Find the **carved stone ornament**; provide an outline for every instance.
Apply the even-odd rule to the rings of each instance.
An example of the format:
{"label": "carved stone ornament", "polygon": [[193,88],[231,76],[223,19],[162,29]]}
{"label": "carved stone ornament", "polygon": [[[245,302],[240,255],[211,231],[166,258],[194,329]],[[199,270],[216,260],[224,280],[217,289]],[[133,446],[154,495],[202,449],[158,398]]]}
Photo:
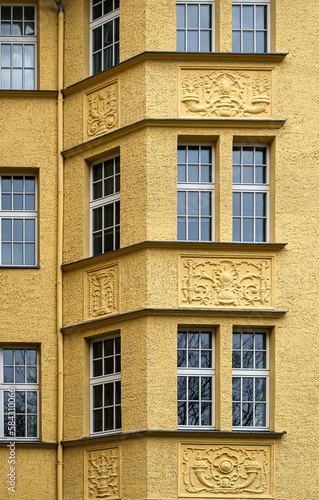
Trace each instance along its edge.
{"label": "carved stone ornament", "polygon": [[263,118],[271,116],[271,71],[223,71],[219,70],[207,71],[198,70],[190,71],[182,70],[182,78],[181,115],[188,117],[191,115],[195,117],[220,118],[241,118],[250,117],[253,115],[259,115]]}
{"label": "carved stone ornament", "polygon": [[272,274],[271,269],[272,263],[271,259],[237,259],[201,258],[181,257],[180,276],[180,306],[231,308],[268,308],[272,306],[271,283]]}
{"label": "carved stone ornament", "polygon": [[118,126],[118,94],[117,83],[113,82],[107,86],[86,94],[85,95],[86,102],[84,108],[86,112],[85,126],[88,138],[98,136],[106,133]]}
{"label": "carved stone ornament", "polygon": [[120,479],[119,474],[119,452],[118,448],[108,448],[110,449],[87,451],[87,483],[88,499],[95,499],[106,498],[110,500],[119,499],[119,485]]}
{"label": "carved stone ornament", "polygon": [[203,445],[199,446],[190,446],[182,445],[181,449],[179,479],[179,496],[202,498],[261,498],[265,497],[270,498],[271,490],[271,446],[222,446],[218,445],[214,446]]}
{"label": "carved stone ornament", "polygon": [[118,311],[118,265],[114,265],[101,269],[92,271],[87,273],[88,285],[88,316],[94,318],[106,315],[113,314]]}

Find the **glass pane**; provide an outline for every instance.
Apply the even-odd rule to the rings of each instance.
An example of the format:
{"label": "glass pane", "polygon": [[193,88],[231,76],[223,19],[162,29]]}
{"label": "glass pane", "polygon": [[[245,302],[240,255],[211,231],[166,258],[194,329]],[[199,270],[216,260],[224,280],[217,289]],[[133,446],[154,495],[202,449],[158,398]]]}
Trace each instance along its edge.
{"label": "glass pane", "polygon": [[34,59],[34,45],[25,45],[24,48],[24,63],[25,67],[34,67],[35,60]]}
{"label": "glass pane", "polygon": [[11,46],[6,44],[2,44],[4,45],[1,45],[1,63],[2,67],[10,67],[11,65]]}
{"label": "glass pane", "polygon": [[184,240],[186,240],[186,218],[184,218],[178,217],[177,226],[177,238],[179,241]]}
{"label": "glass pane", "polygon": [[2,241],[11,241],[12,239],[12,220],[8,219],[3,219],[2,222]]}
{"label": "glass pane", "polygon": [[35,245],[33,244],[27,243],[25,246],[25,265],[35,265]]}
{"label": "glass pane", "polygon": [[13,20],[22,20],[23,18],[22,7],[20,6],[13,6]]}
{"label": "glass pane", "polygon": [[241,193],[234,192],[233,195],[233,216],[240,216],[241,214]]}
{"label": "glass pane", "polygon": [[25,383],[25,367],[20,366],[16,366],[15,369],[15,383]]}
{"label": "glass pane", "polygon": [[257,219],[256,222],[255,233],[256,231],[255,237],[255,241],[258,242],[264,242],[267,240],[266,235],[266,219]]}
{"label": "glass pane", "polygon": [[242,7],[243,19],[243,28],[246,29],[253,29],[254,27],[254,8],[253,6],[249,6],[245,5]]}
{"label": "glass pane", "polygon": [[210,52],[212,51],[211,40],[211,32],[209,31],[201,31],[200,34],[200,52]]}
{"label": "glass pane", "polygon": [[233,351],[232,356],[232,367],[235,368],[241,368],[241,355],[240,351]]}
{"label": "glass pane", "polygon": [[254,214],[254,193],[243,193],[243,215],[246,216],[253,216]]}
{"label": "glass pane", "polygon": [[35,210],[35,195],[33,194],[26,194],[25,197],[25,210],[27,211],[31,211]]}
{"label": "glass pane", "polygon": [[98,163],[100,164],[95,164],[93,167],[93,182],[98,181],[102,179],[102,163]]}
{"label": "glass pane", "polygon": [[15,210],[19,211],[23,210],[23,195],[21,194],[13,194],[13,210]]}
{"label": "glass pane", "polygon": [[199,351],[188,350],[188,367],[199,367]]}
{"label": "glass pane", "polygon": [[15,36],[19,36],[23,35],[23,23],[21,22],[14,22],[12,25],[12,35]]}
{"label": "glass pane", "polygon": [[115,427],[116,429],[120,429],[121,427],[121,408],[122,407],[118,406],[115,409]]}
{"label": "glass pane", "polygon": [[93,235],[93,255],[98,255],[102,253],[102,234],[100,233],[98,233]]}
{"label": "glass pane", "polygon": [[266,216],[266,193],[256,193],[255,196],[255,210],[256,216]]}
{"label": "glass pane", "polygon": [[13,373],[13,367],[11,367],[5,366],[3,369],[3,378],[5,383],[12,383],[14,382]]}
{"label": "glass pane", "polygon": [[118,380],[116,383],[115,381],[115,404],[120,404],[121,402],[121,384]]}
{"label": "glass pane", "polygon": [[37,371],[36,367],[27,367],[27,383],[37,383]]}
{"label": "glass pane", "polygon": [[177,394],[178,400],[185,400],[187,399],[186,392],[186,377],[178,377],[177,384]]}
{"label": "glass pane", "polygon": [[96,231],[102,228],[102,207],[99,207],[93,210],[93,231]]}
{"label": "glass pane", "polygon": [[199,349],[199,333],[197,332],[189,332],[188,337],[188,348],[191,349]]}
{"label": "glass pane", "polygon": [[235,401],[240,401],[241,399],[241,383],[240,385],[241,379],[238,377],[233,377],[232,382],[232,400]]}
{"label": "glass pane", "polygon": [[93,377],[95,377],[103,375],[103,368],[102,359],[97,360],[93,361]]}
{"label": "glass pane", "polygon": [[15,67],[19,67],[19,68],[23,66],[22,61],[23,63],[22,56],[22,52],[23,46],[21,45],[13,44],[12,57],[12,66]]}
{"label": "glass pane", "polygon": [[253,404],[251,403],[247,404],[243,404],[242,407],[242,426],[253,426]]}
{"label": "glass pane", "polygon": [[93,413],[93,432],[99,432],[103,430],[102,427],[102,409],[98,409],[100,410],[94,410]]}
{"label": "glass pane", "polygon": [[213,27],[211,25],[211,5],[205,5],[205,4],[200,6],[200,25],[201,29],[209,28]]}
{"label": "glass pane", "polygon": [[113,23],[112,21],[107,23],[104,26],[104,35],[103,46],[105,47],[111,45],[113,42]]}
{"label": "glass pane", "polygon": [[35,415],[29,415],[27,418],[27,437],[36,437],[37,435],[37,416]]}
{"label": "glass pane", "polygon": [[191,164],[198,164],[199,162],[199,147],[197,146],[189,146],[188,149],[188,163]]}
{"label": "glass pane", "polygon": [[252,166],[243,166],[243,183],[250,183],[250,184],[254,183],[254,167]]}
{"label": "glass pane", "polygon": [[23,391],[17,391],[15,392],[16,404],[16,413],[25,413],[25,392]]}
{"label": "glass pane", "polygon": [[114,193],[114,181],[113,177],[109,178],[104,181],[104,192],[105,196],[109,195]]}
{"label": "glass pane", "polygon": [[255,169],[255,183],[259,184],[266,183],[266,167],[258,166],[256,166]]}
{"label": "glass pane", "polygon": [[232,28],[233,30],[242,28],[241,27],[240,22],[240,11],[241,7],[239,6],[233,6],[232,9]]}
{"label": "glass pane", "polygon": [[104,425],[104,430],[110,430],[114,429],[114,408],[112,407],[110,408],[105,408],[104,413],[104,420],[105,418]]}
{"label": "glass pane", "polygon": [[254,360],[253,351],[243,351],[243,368],[254,368]]}
{"label": "glass pane", "polygon": [[34,35],[34,23],[32,22],[27,22],[29,23],[24,23],[24,33],[25,35],[30,36]]}
{"label": "glass pane", "polygon": [[34,414],[38,413],[37,412],[37,392],[35,391],[29,391],[26,393],[27,397],[27,413]]}
{"label": "glass pane", "polygon": [[37,366],[37,353],[36,349],[27,349],[26,352],[26,364],[30,366],[31,365]]}
{"label": "glass pane", "polygon": [[13,241],[19,242],[17,241],[23,241],[23,220],[21,219],[14,219],[13,222]]}
{"label": "glass pane", "polygon": [[199,32],[197,31],[187,31],[187,51],[190,52],[198,52],[199,50]]}
{"label": "glass pane", "polygon": [[202,218],[201,221],[201,241],[211,241],[212,237],[211,236],[211,218]]}
{"label": "glass pane", "polygon": [[104,384],[104,406],[109,406],[114,404],[114,384],[112,383],[106,383],[108,384]]}
{"label": "glass pane", "polygon": [[99,408],[103,406],[103,399],[102,392],[103,386],[101,385],[95,385],[97,386],[93,386],[93,408]]}
{"label": "glass pane", "polygon": [[259,53],[263,53],[267,52],[267,32],[261,31],[263,32],[257,32],[256,35],[256,52]]}
{"label": "glass pane", "polygon": [[212,381],[211,377],[201,377],[201,399],[204,400],[211,400],[212,398]]}
{"label": "glass pane", "polygon": [[13,365],[13,349],[3,349],[3,361],[4,365]]}
{"label": "glass pane", "polygon": [[189,403],[188,412],[188,424],[191,425],[199,425],[199,403],[197,403],[191,402],[193,403]]}
{"label": "glass pane", "polygon": [[211,202],[211,193],[209,192],[201,192],[201,215],[209,215],[209,217],[212,213]]}
{"label": "glass pane", "polygon": [[242,380],[242,400],[245,401],[252,401],[254,400],[253,387],[253,378],[251,377],[244,377]]}
{"label": "glass pane", "polygon": [[199,6],[194,4],[188,4],[187,7],[187,28],[199,28]]}
{"label": "glass pane", "polygon": [[186,51],[186,33],[183,31],[177,31],[177,52],[182,52]]}
{"label": "glass pane", "polygon": [[103,50],[103,68],[104,70],[109,68],[113,66],[113,51],[112,46],[110,46]]}
{"label": "glass pane", "polygon": [[178,165],[178,182],[186,182],[186,165]]}
{"label": "glass pane", "polygon": [[21,243],[14,243],[13,246],[13,264],[16,265],[22,265],[23,263],[23,244]]}
{"label": "glass pane", "polygon": [[202,351],[201,354],[201,367],[204,368],[208,368],[212,367],[212,360],[211,351]]}
{"label": "glass pane", "polygon": [[15,349],[15,364],[18,365],[24,365],[25,363],[25,350],[23,349]]}
{"label": "glass pane", "polygon": [[3,6],[5,5],[1,6],[1,20],[10,20],[11,18],[11,6]]}
{"label": "glass pane", "polygon": [[178,348],[186,348],[187,336],[186,332],[178,332],[178,337],[177,344]]}
{"label": "glass pane", "polygon": [[254,36],[253,32],[243,32],[243,52],[254,52]]}
{"label": "glass pane", "polygon": [[192,401],[195,400],[199,400],[199,377],[188,377],[188,399]]}
{"label": "glass pane", "polygon": [[34,7],[30,6],[25,6],[24,9],[24,19],[27,20],[34,20]]}
{"label": "glass pane", "polygon": [[96,51],[101,49],[102,47],[102,27],[99,27],[93,30],[93,52],[97,52]]}
{"label": "glass pane", "polygon": [[25,437],[25,415],[16,415],[16,437]]}
{"label": "glass pane", "polygon": [[255,381],[255,400],[258,401],[266,401],[266,379],[264,378],[256,378]]}
{"label": "glass pane", "polygon": [[233,403],[232,406],[232,424],[235,428],[235,426],[240,426],[240,403]]}
{"label": "glass pane", "polygon": [[186,367],[186,350],[184,351],[178,350],[177,355],[177,366],[180,367]]}
{"label": "glass pane", "polygon": [[110,374],[114,373],[114,361],[113,357],[109,357],[104,359],[104,374]]}
{"label": "glass pane", "polygon": [[201,168],[201,182],[212,182],[211,170],[211,166],[209,165],[202,165]]}
{"label": "glass pane", "polygon": [[267,7],[265,6],[256,6],[256,28],[259,29],[267,29]]}
{"label": "glass pane", "polygon": [[11,250],[12,252],[11,244],[7,243],[3,243],[2,246],[2,265],[11,265],[12,263],[12,259]]}
{"label": "glass pane", "polygon": [[243,241],[247,241],[251,242],[254,241],[253,232],[253,219],[244,219],[243,222]]}
{"label": "glass pane", "polygon": [[11,85],[11,78],[10,69],[2,69],[1,72],[1,88],[5,90],[6,89],[10,89]]}
{"label": "glass pane", "polygon": [[23,74],[22,69],[13,69],[12,72],[12,89],[13,89],[17,90],[22,89],[22,78]]}
{"label": "glass pane", "polygon": [[241,228],[240,219],[233,219],[233,241],[241,241]]}
{"label": "glass pane", "polygon": [[204,349],[211,349],[212,346],[211,341],[211,335],[208,331],[208,333],[202,332],[201,335],[201,348]]}
{"label": "glass pane", "polygon": [[239,166],[233,166],[233,183],[236,184],[241,183],[241,167]]}
{"label": "glass pane", "polygon": [[1,22],[1,35],[4,36],[10,36],[11,34],[11,23],[5,22]]}
{"label": "glass pane", "polygon": [[176,8],[176,15],[177,29],[180,28],[185,28],[185,5],[177,5]]}
{"label": "glass pane", "polygon": [[93,6],[92,16],[94,20],[102,16],[102,4],[98,4],[98,5]]}
{"label": "glass pane", "polygon": [[232,51],[235,52],[241,52],[241,45],[240,32],[234,31],[232,34]]}
{"label": "glass pane", "polygon": [[178,425],[185,425],[187,424],[186,419],[186,402],[178,402]]}
{"label": "glass pane", "polygon": [[252,350],[254,347],[254,334],[252,333],[244,333],[242,337],[243,343],[243,349],[250,350]]}
{"label": "glass pane", "polygon": [[258,350],[265,350],[266,348],[266,334],[264,333],[255,333],[255,349]]}
{"label": "glass pane", "polygon": [[199,182],[199,165],[189,165],[188,168],[188,182]]}
{"label": "glass pane", "polygon": [[196,192],[190,191],[188,193],[188,215],[199,215],[199,192],[195,191]]}
{"label": "glass pane", "polygon": [[259,403],[255,405],[255,426],[258,427],[265,427],[266,425],[266,404],[261,404]]}
{"label": "glass pane", "polygon": [[201,403],[201,424],[202,426],[206,426],[211,425],[212,419],[212,406],[210,402],[204,402],[206,403]]}
{"label": "glass pane", "polygon": [[178,159],[178,164],[184,163],[185,165],[186,161],[186,146],[178,146],[178,153],[177,151]]}

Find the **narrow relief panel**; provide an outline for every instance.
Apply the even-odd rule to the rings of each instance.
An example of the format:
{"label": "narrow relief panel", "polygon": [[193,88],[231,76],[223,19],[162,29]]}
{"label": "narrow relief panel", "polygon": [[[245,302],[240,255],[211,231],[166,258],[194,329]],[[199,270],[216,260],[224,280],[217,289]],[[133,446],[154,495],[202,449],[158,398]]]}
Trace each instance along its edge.
{"label": "narrow relief panel", "polygon": [[256,446],[246,446],[231,445],[227,446],[217,445],[193,445],[181,444],[180,448],[178,482],[179,480],[179,497],[196,498],[226,498],[241,499],[272,498],[273,483],[272,472],[272,445]]}
{"label": "narrow relief panel", "polygon": [[120,498],[120,463],[119,448],[117,447],[103,449],[85,450],[85,458],[84,462],[85,466],[85,500],[93,499],[107,498],[111,500],[116,500]]}
{"label": "narrow relief panel", "polygon": [[84,113],[83,134],[83,139],[88,140],[107,133],[118,127],[119,117],[118,81],[113,81],[111,83],[89,91],[84,94],[84,98],[83,109]]}
{"label": "narrow relief panel", "polygon": [[204,257],[180,256],[179,271],[179,307],[221,308],[268,309],[273,307],[273,293],[272,258],[261,259],[253,258],[246,259],[234,257],[227,259]]}
{"label": "narrow relief panel", "polygon": [[85,299],[86,301],[85,307],[86,315],[86,319],[96,319],[103,316],[114,314],[119,312],[119,305],[118,268],[118,264],[114,264],[109,266],[89,271],[85,273],[86,289]]}
{"label": "narrow relief panel", "polygon": [[227,71],[225,70],[181,69],[180,82],[180,116],[187,118],[251,118],[256,116],[258,118],[268,118],[272,116],[272,72],[269,70],[260,71],[246,70]]}

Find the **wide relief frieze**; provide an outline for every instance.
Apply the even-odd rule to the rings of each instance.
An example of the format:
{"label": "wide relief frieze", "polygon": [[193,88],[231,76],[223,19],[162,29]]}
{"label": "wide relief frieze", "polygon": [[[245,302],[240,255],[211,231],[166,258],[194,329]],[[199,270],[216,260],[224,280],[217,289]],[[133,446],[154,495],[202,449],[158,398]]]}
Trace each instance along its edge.
{"label": "wide relief frieze", "polygon": [[273,307],[272,258],[222,258],[205,256],[197,257],[182,255],[180,259],[179,266],[179,307],[219,308],[268,309]]}
{"label": "wide relief frieze", "polygon": [[119,308],[119,300],[118,295],[119,291],[118,282],[118,264],[113,264],[108,266],[86,272],[86,319],[95,319],[103,316],[117,313]]}
{"label": "wide relief frieze", "polygon": [[115,81],[96,88],[84,94],[84,103],[83,107],[84,113],[84,121],[83,130],[84,140],[93,138],[107,133],[118,127],[119,117],[118,83]]}
{"label": "wide relief frieze", "polygon": [[86,455],[85,460],[85,477],[86,485],[85,489],[86,493],[85,497],[87,500],[94,499],[106,498],[110,500],[116,500],[120,498],[120,494],[119,490],[120,486],[120,480],[119,447],[113,447],[113,448],[89,450],[85,451]]}
{"label": "wide relief frieze", "polygon": [[180,448],[179,463],[179,497],[196,498],[226,498],[241,499],[272,498],[272,452],[271,445],[258,446],[220,445],[192,445],[182,444]]}
{"label": "wide relief frieze", "polygon": [[181,69],[180,88],[180,116],[184,117],[211,118],[269,118],[272,114],[272,75],[270,70],[259,71],[249,70],[235,70]]}

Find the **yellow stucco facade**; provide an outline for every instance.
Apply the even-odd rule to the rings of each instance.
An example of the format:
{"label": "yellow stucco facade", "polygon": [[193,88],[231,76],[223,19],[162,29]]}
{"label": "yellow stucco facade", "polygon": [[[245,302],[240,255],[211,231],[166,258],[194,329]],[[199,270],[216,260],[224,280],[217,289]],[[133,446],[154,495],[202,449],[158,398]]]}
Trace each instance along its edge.
{"label": "yellow stucco facade", "polygon": [[[318,50],[319,11],[317,1],[293,2],[286,0],[228,0],[177,2],[181,7],[212,6],[211,51],[176,50],[176,0],[122,0],[119,8],[114,0],[105,22],[119,22],[119,61],[97,72],[91,59],[95,26],[90,2],[41,0],[36,3],[0,3],[1,28],[0,151],[0,260],[0,498],[4,500],[85,500],[103,498],[114,500],[249,500],[315,500],[319,499],[318,404],[318,318],[316,266],[318,258]],[[267,51],[232,51],[232,31],[236,26],[231,8],[254,13],[256,26],[251,33],[267,33]],[[191,155],[187,161],[189,181],[179,179],[180,151],[211,151],[210,179],[202,184],[193,178]],[[10,4],[13,27],[18,6],[35,6],[36,40],[4,31]],[[23,44],[22,87],[5,86],[5,47],[11,43],[11,82],[16,78],[15,50]],[[195,193],[210,193],[210,209],[196,214],[190,201],[186,215],[179,206],[177,192]],[[237,151],[241,151],[241,172],[258,172],[257,153],[264,153],[264,181],[234,181]],[[27,44],[35,44],[34,89],[25,88],[28,76]],[[242,204],[240,217],[234,210],[238,191],[254,196],[253,216]],[[210,237],[191,237],[194,225],[200,220],[202,234],[209,218]],[[106,175],[107,164],[115,168],[120,157],[120,190],[115,187],[117,169]],[[108,179],[112,179],[111,197],[95,195],[93,189],[107,190]],[[34,209],[27,209],[30,182],[34,182]],[[188,224],[188,237],[178,232],[177,217]],[[252,238],[243,230],[248,219],[255,225]],[[258,25],[259,8],[268,14],[263,28]],[[30,219],[35,222],[35,244],[27,229]],[[199,379],[202,386],[196,396],[190,392]],[[242,237],[233,236],[239,218]],[[109,1],[93,2],[108,10]],[[254,159],[245,163],[244,155],[253,152]],[[259,195],[264,196],[264,209],[258,206]],[[261,237],[257,237],[258,224],[264,224]],[[20,23],[28,24],[28,9]],[[96,181],[99,167],[106,174]],[[33,244],[33,259],[26,256]],[[211,347],[203,347],[208,334]],[[117,41],[112,38],[113,57]],[[96,230],[101,216],[104,226]],[[112,247],[107,247],[111,233]]]}

